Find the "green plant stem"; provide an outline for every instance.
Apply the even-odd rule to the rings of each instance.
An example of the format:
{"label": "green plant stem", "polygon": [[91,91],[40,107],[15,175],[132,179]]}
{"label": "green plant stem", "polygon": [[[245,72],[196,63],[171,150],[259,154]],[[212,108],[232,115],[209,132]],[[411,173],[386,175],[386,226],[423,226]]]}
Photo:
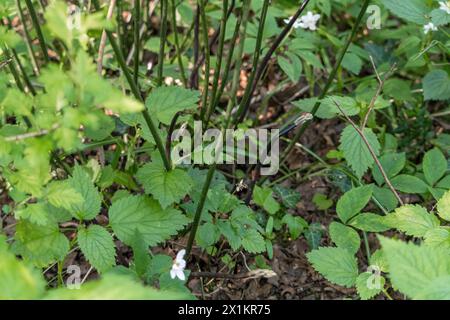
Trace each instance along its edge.
{"label": "green plant stem", "polygon": [[[111,31],[105,30],[109,41],[113,50],[119,65],[126,78],[132,92],[136,99],[144,103],[144,101],[137,85],[133,80],[133,78],[130,73],[127,66],[123,55]],[[154,139],[159,152],[162,159],[165,167],[167,171],[170,171],[171,169],[170,159],[166,157],[164,145],[158,131],[156,126],[153,121],[153,120],[145,106],[142,114],[147,125]],[[92,0],[96,10],[98,11],[100,8],[98,0]]]}
{"label": "green plant stem", "polygon": [[21,62],[20,61],[20,60],[15,49],[11,49],[12,52],[20,71],[21,71],[23,79],[28,89],[34,97],[36,94],[36,92]]}
{"label": "green plant stem", "polygon": [[173,29],[175,46],[178,63],[180,70],[180,74],[182,82],[185,88],[186,86],[187,88],[187,80],[183,63],[181,53],[181,49],[180,47],[178,34],[176,20],[176,5],[175,0],[171,0],[171,6],[172,12],[171,16],[172,20],[172,27]]}
{"label": "green plant stem", "polygon": [[20,91],[25,92],[24,87],[20,78],[20,76],[14,64],[14,60],[11,56],[10,51],[5,45],[4,47],[4,52],[8,59],[12,59],[12,60],[9,64],[8,62],[8,67],[16,83],[16,84]]}
{"label": "green plant stem", "polygon": [[[310,113],[314,116],[317,112],[321,104],[321,100],[326,96],[333,82],[350,45],[353,41],[356,35],[363,18],[367,10],[370,0],[365,0],[356,21],[348,38],[336,61],[335,65],[332,71],[329,76],[325,86],[322,91],[317,102]],[[288,146],[283,153],[280,159],[280,164],[284,163],[287,158],[297,142],[303,134],[311,122],[312,121],[308,121],[301,126],[298,130],[296,134]]]}
{"label": "green plant stem", "polygon": [[39,67],[36,60],[35,54],[32,43],[30,34],[26,25],[26,20],[23,13],[23,9],[20,0],[16,0],[16,5],[23,28],[26,42],[26,44],[27,48],[33,68],[33,71],[37,77],[40,73]]}
{"label": "green plant stem", "polygon": [[139,64],[140,44],[140,15],[141,17],[140,8],[140,0],[134,0],[134,72],[133,74],[135,83],[138,84],[139,68]]}
{"label": "green plant stem", "polygon": [[209,107],[206,113],[206,116],[204,120],[204,127],[207,127],[211,116],[215,110],[216,104],[215,98],[217,93],[222,65],[224,44],[225,40],[226,28],[228,16],[228,0],[223,0],[223,8],[220,29],[219,43],[218,50],[216,56],[216,64],[214,72],[214,77],[211,96],[210,101]]}
{"label": "green plant stem", "polygon": [[202,106],[200,114],[200,119],[204,119],[207,107],[207,103],[209,91],[210,65],[210,50],[208,32],[208,27],[206,15],[205,10],[205,4],[206,0],[198,0],[202,27],[204,45],[205,57],[205,79],[203,91],[202,102]]}
{"label": "green plant stem", "polygon": [[235,120],[234,122],[237,123],[244,111],[246,105],[250,102],[252,90],[252,85],[256,75],[261,49],[265,23],[266,18],[269,4],[270,4],[270,0],[264,0],[264,3],[261,12],[258,31],[257,36],[257,40],[256,42],[252,65],[252,69],[250,77],[248,81],[248,84],[245,90],[244,95],[236,113]]}
{"label": "green plant stem", "polygon": [[162,85],[163,83],[164,61],[165,52],[165,48],[167,33],[167,17],[168,11],[167,7],[168,5],[167,0],[161,0],[160,7],[161,5],[161,17],[160,40],[160,45],[158,58],[157,81],[156,80],[157,84],[158,87]]}
{"label": "green plant stem", "polygon": [[39,42],[43,55],[45,61],[48,62],[50,61],[48,54],[48,51],[44,36],[43,35],[39,22],[38,17],[34,8],[31,0],[25,0],[27,7],[29,11],[32,22],[37,34],[39,41]]}

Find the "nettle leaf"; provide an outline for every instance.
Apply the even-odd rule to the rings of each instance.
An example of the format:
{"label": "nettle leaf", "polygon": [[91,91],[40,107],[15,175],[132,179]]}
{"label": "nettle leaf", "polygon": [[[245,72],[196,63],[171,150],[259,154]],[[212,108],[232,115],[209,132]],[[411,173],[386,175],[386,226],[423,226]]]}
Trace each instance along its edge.
{"label": "nettle leaf", "polygon": [[199,227],[196,236],[196,243],[201,246],[201,247],[206,248],[212,245],[219,240],[220,235],[220,231],[218,227],[212,223],[208,222],[206,222]]}
{"label": "nettle leaf", "polygon": [[74,206],[80,206],[84,200],[83,196],[78,192],[70,185],[68,181],[52,181],[46,188],[46,197],[49,203],[58,208],[63,208],[69,210]]}
{"label": "nettle leaf", "polygon": [[423,80],[423,88],[424,92],[425,100],[445,100],[450,99],[450,80],[449,76],[446,71],[442,70],[433,70],[427,74]]}
{"label": "nettle leaf", "polygon": [[315,193],[312,200],[316,207],[320,210],[326,210],[330,208],[333,204],[333,200],[329,199],[326,195],[319,193]]}
{"label": "nettle leaf", "polygon": [[439,227],[428,230],[425,234],[424,237],[424,243],[429,246],[450,249],[450,232],[448,227]]}
{"label": "nettle leaf", "polygon": [[[388,178],[391,178],[401,172],[405,165],[406,161],[406,157],[405,153],[391,153],[383,155],[379,159],[379,160]],[[386,183],[378,167],[379,166],[373,166],[372,173],[374,178],[378,185],[382,185]]]}
{"label": "nettle leaf", "polygon": [[385,222],[385,216],[381,216],[377,214],[371,213],[363,213],[356,216],[350,220],[349,225],[353,226],[353,227],[363,231],[370,232],[383,232],[388,230],[392,228]]}
{"label": "nettle leaf", "polygon": [[118,238],[126,244],[132,245],[136,229],[141,234],[145,242],[148,246],[152,246],[164,241],[181,229],[187,224],[189,220],[177,210],[172,208],[162,209],[159,203],[155,200],[146,196],[131,196],[119,199],[112,204],[109,210],[110,225]]}
{"label": "nettle leaf", "polygon": [[374,297],[381,292],[384,287],[385,283],[384,277],[376,275],[370,272],[363,272],[357,277],[356,284],[356,288],[359,295],[362,300],[368,300]]}
{"label": "nettle leaf", "polygon": [[450,190],[448,190],[437,203],[437,211],[439,216],[443,219],[447,221],[450,221]]}
{"label": "nettle leaf", "polygon": [[358,188],[354,188],[344,194],[338,201],[336,206],[336,210],[338,215],[341,220],[345,223],[357,214],[366,206],[370,199],[372,195],[373,185],[366,185]]}
{"label": "nettle leaf", "polygon": [[159,157],[152,157],[153,161],[145,165],[138,170],[136,177],[143,186],[146,192],[153,195],[160,203],[163,208],[165,208],[172,204],[181,200],[192,188],[194,184],[193,181],[186,171],[177,168],[167,171]]}
{"label": "nettle leaf", "polygon": [[426,24],[427,20],[426,17],[429,12],[429,8],[426,5],[423,0],[406,0],[400,1],[382,0],[383,5],[387,8],[394,14],[399,17],[407,21],[412,22],[423,25]]}
{"label": "nettle leaf", "polygon": [[5,242],[6,238],[2,235],[0,237],[0,300],[24,300],[39,299],[44,293],[46,284],[40,271],[33,269],[17,259],[14,254],[8,251],[8,247]]}
{"label": "nettle leaf", "polygon": [[347,287],[351,287],[355,284],[358,274],[357,260],[348,250],[336,247],[320,247],[318,250],[314,250],[307,254],[308,261],[313,265],[314,269],[324,276],[329,281],[336,284]]}
{"label": "nettle leaf", "polygon": [[447,161],[443,153],[439,149],[435,148],[426,153],[423,160],[423,170],[425,178],[430,185],[433,185],[440,179],[444,176],[447,170]]}
{"label": "nettle leaf", "polygon": [[245,233],[242,236],[242,245],[245,250],[251,253],[259,253],[264,252],[266,248],[265,243],[265,241],[261,234],[257,231],[253,229],[247,229]]}
{"label": "nettle leaf", "polygon": [[275,214],[280,208],[280,206],[278,202],[273,198],[273,192],[270,188],[264,187],[264,188],[257,186],[256,185],[254,191],[253,196],[253,200],[257,205],[262,207],[268,212],[271,214]]}
{"label": "nettle leaf", "polygon": [[148,97],[145,102],[145,106],[152,114],[156,114],[157,119],[168,126],[177,112],[194,109],[198,107],[197,102],[199,101],[200,95],[199,91],[190,90],[176,86],[172,86],[170,87],[163,87],[155,88]]}
{"label": "nettle leaf", "polygon": [[347,52],[342,62],[342,67],[354,74],[357,75],[360,73],[363,65],[363,62],[359,56],[353,53],[349,52]]}
{"label": "nettle leaf", "polygon": [[[388,262],[390,271],[390,279],[394,287],[409,297],[418,299],[423,295],[430,297],[429,292],[434,289],[429,287],[438,283],[437,279],[444,281],[443,277],[448,278],[450,274],[450,257],[447,250],[426,246],[417,246],[413,244],[390,239],[379,236],[383,252]],[[444,280],[448,283],[448,279]]]}
{"label": "nettle leaf", "polygon": [[68,178],[68,182],[71,188],[72,188],[83,197],[83,201],[80,203],[75,203],[71,204],[69,210],[74,217],[81,220],[91,220],[95,218],[100,211],[102,198],[101,194],[95,186],[90,177],[88,173],[80,166],[76,165],[73,171],[72,177]]}
{"label": "nettle leaf", "polygon": [[104,228],[98,225],[91,225],[87,228],[79,228],[77,239],[81,250],[91,265],[101,273],[106,271],[115,265],[115,247],[113,239],[110,233]]}
{"label": "nettle leaf", "polygon": [[354,229],[337,222],[332,222],[329,227],[329,231],[331,239],[335,243],[337,247],[342,248],[348,250],[352,255],[356,254],[359,249],[360,245],[360,238],[358,234]]}
{"label": "nettle leaf", "polygon": [[428,187],[426,183],[422,180],[414,176],[406,175],[402,174],[397,176],[390,180],[395,189],[404,193],[419,194],[427,193],[428,191]]}
{"label": "nettle leaf", "polygon": [[[369,150],[363,140],[355,129],[349,124],[343,131],[340,140],[341,143],[339,148],[343,151],[345,158],[347,162],[359,178],[363,176],[367,169],[372,167],[375,161],[371,155]],[[364,134],[368,142],[378,157],[381,147],[376,136],[371,129],[365,128],[364,130]]]}
{"label": "nettle leaf", "polygon": [[15,252],[21,255],[25,260],[29,260],[35,265],[39,267],[44,267],[54,262],[63,260],[69,251],[70,246],[69,241],[64,234],[59,231],[59,227],[56,222],[40,225],[34,224],[26,220],[20,220],[16,227],[15,242],[13,246]]}
{"label": "nettle leaf", "polygon": [[24,208],[18,209],[15,213],[15,217],[18,219],[26,219],[35,224],[40,225],[46,225],[52,221],[48,211],[48,206],[44,203],[36,203],[34,204],[29,204]]}
{"label": "nettle leaf", "polygon": [[395,212],[388,215],[385,218],[386,223],[392,227],[404,232],[408,235],[419,237],[423,237],[427,231],[439,226],[439,220],[432,214],[427,212],[427,210],[419,205],[405,205],[401,207],[396,209]]}

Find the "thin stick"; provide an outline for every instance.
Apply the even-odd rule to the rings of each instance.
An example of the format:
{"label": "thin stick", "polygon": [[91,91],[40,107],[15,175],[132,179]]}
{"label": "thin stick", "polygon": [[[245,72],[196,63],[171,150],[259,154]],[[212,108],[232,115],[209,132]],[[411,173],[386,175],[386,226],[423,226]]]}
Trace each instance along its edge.
{"label": "thin stick", "polygon": [[358,127],[355,123],[345,112],[334,98],[331,98],[334,103],[346,119],[358,133],[363,141],[367,147],[370,153],[381,173],[386,183],[397,199],[401,205],[404,205],[404,203],[395,189],[383,168],[377,156],[369,142],[365,136],[363,130]]}
{"label": "thin stick", "polygon": [[165,47],[167,32],[167,14],[168,12],[167,7],[168,5],[167,0],[161,0],[161,19],[160,46],[158,59],[157,80],[157,85],[158,87],[162,85],[163,83],[164,59],[165,51]]}
{"label": "thin stick", "polygon": [[[101,38],[98,52],[97,65],[97,71],[100,76],[102,74],[103,66],[103,61],[106,44],[107,39],[107,35],[105,31],[106,30],[103,30]],[[110,0],[110,2],[107,15],[107,20],[110,20],[112,17],[116,3],[116,0]]]}
{"label": "thin stick", "polygon": [[54,124],[50,130],[44,129],[34,132],[24,133],[26,134],[21,134],[13,136],[4,137],[4,140],[8,142],[16,142],[31,138],[33,138],[43,136],[48,134],[52,131],[56,130],[60,126],[58,124]]}
{"label": "thin stick", "polygon": [[[197,0],[196,11],[194,22],[194,40],[193,44],[194,58],[194,64],[195,66],[198,62],[199,58],[199,51],[200,43],[199,45],[200,25],[200,6],[199,1],[204,1],[202,0]],[[199,83],[198,73],[197,72],[194,76],[190,78],[190,88],[194,89],[198,89]]]}
{"label": "thin stick", "polygon": [[[207,102],[209,90],[210,66],[210,47],[208,35],[208,28],[206,15],[205,10],[205,0],[199,0],[200,12],[202,26],[204,46],[205,54],[204,52],[205,62],[205,80],[203,89],[202,104],[202,108],[200,112],[200,118],[203,120],[207,109]],[[194,70],[191,76],[191,82],[194,81],[192,77],[194,74]]]}
{"label": "thin stick", "polygon": [[181,50],[179,42],[176,19],[176,7],[175,0],[171,0],[172,17],[172,25],[174,36],[175,47],[178,64],[179,66],[181,79],[184,86],[185,87],[187,87],[187,80],[181,54]]}
{"label": "thin stick", "polygon": [[44,36],[43,35],[36,12],[31,1],[32,0],[25,0],[28,9],[32,20],[33,25],[36,31],[39,41],[39,42],[43,55],[45,61],[48,62],[50,61],[48,53],[48,51]]}
{"label": "thin stick", "polygon": [[36,94],[36,92],[27,74],[25,69],[22,64],[15,49],[11,49],[12,52],[20,71],[21,71],[24,81],[28,89],[34,97]]}
{"label": "thin stick", "polygon": [[133,74],[134,82],[138,85],[139,65],[140,42],[140,15],[141,17],[140,8],[140,0],[134,0],[134,45],[135,49],[134,54],[134,69]]}

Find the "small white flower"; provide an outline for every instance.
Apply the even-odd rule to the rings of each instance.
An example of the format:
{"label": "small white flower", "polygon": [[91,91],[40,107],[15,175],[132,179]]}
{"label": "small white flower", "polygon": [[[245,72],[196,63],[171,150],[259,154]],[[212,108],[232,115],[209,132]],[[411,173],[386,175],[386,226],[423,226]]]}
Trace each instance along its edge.
{"label": "small white flower", "polygon": [[184,282],[185,278],[184,270],[186,266],[186,262],[184,258],[186,252],[184,249],[179,251],[175,259],[174,260],[170,274],[171,278],[174,279],[177,277]]}
{"label": "small white flower", "polygon": [[439,29],[431,22],[425,25],[424,26],[424,33],[427,34],[431,31],[436,31]]}
{"label": "small white flower", "polygon": [[444,11],[448,14],[450,14],[450,1],[444,2],[446,1],[441,1],[439,2],[440,6],[440,9]]}
{"label": "small white flower", "polygon": [[[320,14],[314,14],[310,11],[308,11],[306,15],[303,16],[296,20],[293,26],[296,30],[298,28],[309,29],[313,31],[317,30],[317,23],[319,20],[321,16]],[[284,22],[287,23],[293,18],[291,16],[289,19],[285,19]]]}
{"label": "small white flower", "polygon": [[153,68],[153,64],[150,60],[150,62],[148,62],[147,67],[148,72],[149,71]]}

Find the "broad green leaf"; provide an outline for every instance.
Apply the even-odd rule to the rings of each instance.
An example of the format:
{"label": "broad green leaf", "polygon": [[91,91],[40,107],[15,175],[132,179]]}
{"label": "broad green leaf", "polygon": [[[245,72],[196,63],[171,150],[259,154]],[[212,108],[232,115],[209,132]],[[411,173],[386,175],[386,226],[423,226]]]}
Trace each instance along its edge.
{"label": "broad green leaf", "polygon": [[302,71],[302,63],[299,57],[294,54],[287,54],[289,58],[286,58],[280,55],[277,59],[278,64],[286,75],[287,75],[292,82],[297,83],[300,79],[300,78]]}
{"label": "broad green leaf", "polygon": [[414,176],[403,174],[401,174],[390,180],[392,184],[395,189],[404,193],[419,194],[427,193],[428,191],[428,187],[426,183],[422,180]]}
{"label": "broad green leaf", "polygon": [[199,227],[196,236],[196,240],[197,244],[206,249],[208,247],[212,245],[217,241],[220,236],[220,231],[217,226],[209,222],[206,222]]}
{"label": "broad green leaf", "polygon": [[396,196],[394,194],[389,188],[385,187],[379,188],[381,187],[374,186],[373,193],[373,195],[380,204],[389,212],[395,209],[398,205],[398,200]]}
{"label": "broad green leaf", "polygon": [[137,173],[136,176],[139,182],[143,185],[146,192],[153,195],[160,203],[163,208],[165,208],[174,203],[179,201],[190,191],[193,186],[193,182],[187,172],[182,169],[173,169],[168,172],[164,167],[161,161],[157,158],[153,157],[153,162],[147,164],[140,168]]}
{"label": "broad green leaf", "polygon": [[72,203],[69,210],[74,217],[81,220],[91,220],[95,218],[100,211],[101,205],[102,197],[98,190],[94,185],[89,175],[83,168],[78,165],[76,165],[73,171],[72,177],[68,178],[68,182],[71,188],[72,188],[83,197],[83,201],[80,203]]}
{"label": "broad green leaf", "polygon": [[366,185],[358,188],[354,188],[347,192],[338,200],[336,208],[337,213],[340,219],[345,223],[357,214],[366,206],[370,199],[372,195],[373,185]]}
{"label": "broad green leaf", "polygon": [[314,194],[312,201],[319,210],[326,210],[330,208],[333,204],[333,200],[329,199],[326,195],[319,193]]}
{"label": "broad green leaf", "polygon": [[350,220],[349,225],[353,226],[353,227],[363,231],[370,232],[383,232],[388,230],[392,228],[385,222],[385,217],[377,214],[369,213],[363,213],[356,216]]}
{"label": "broad green leaf", "polygon": [[259,253],[264,252],[266,248],[264,239],[259,232],[253,229],[248,229],[242,236],[242,245],[245,250],[251,253]]}
{"label": "broad green leaf", "polygon": [[361,71],[363,64],[363,62],[359,56],[353,53],[349,52],[347,52],[342,62],[342,67],[349,71],[355,75],[358,75]]}
{"label": "broad green leaf", "polygon": [[405,205],[401,207],[396,209],[395,212],[388,215],[385,218],[386,223],[390,226],[404,232],[408,235],[419,237],[423,237],[427,231],[439,226],[439,220],[432,214],[427,212],[427,210],[419,205]]}
{"label": "broad green leaf", "polygon": [[296,240],[304,230],[308,227],[308,223],[302,218],[298,216],[294,216],[290,214],[287,214],[283,216],[282,221],[284,223],[288,226],[289,232],[292,239],[292,240]]}
{"label": "broad green leaf", "polygon": [[36,203],[34,204],[29,204],[24,208],[19,209],[15,213],[15,217],[18,219],[26,219],[31,222],[38,225],[45,225],[52,221],[48,210],[48,206],[44,203]]}
{"label": "broad green leaf", "polygon": [[[317,117],[321,119],[331,119],[335,117],[339,114],[341,114],[340,110],[336,107],[336,101],[346,114],[350,116],[358,114],[360,110],[354,98],[349,97],[335,96],[328,96],[322,100],[320,105],[315,115]],[[308,98],[292,102],[296,107],[305,112],[310,112],[313,110],[314,106],[318,100],[317,98]]]}
{"label": "broad green leaf", "polygon": [[113,239],[110,233],[104,228],[98,225],[91,225],[87,228],[79,228],[77,239],[81,250],[91,265],[101,273],[106,271],[115,265],[115,247]]}
{"label": "broad green leaf", "polygon": [[429,12],[429,8],[426,5],[424,1],[420,0],[406,0],[398,1],[386,0],[382,0],[383,5],[391,11],[395,15],[407,21],[416,23],[422,25],[426,24],[426,16]]}
{"label": "broad green leaf", "polygon": [[437,212],[439,216],[443,219],[447,221],[450,221],[450,190],[446,192],[438,202],[437,205]]}
{"label": "broad green leaf", "polygon": [[313,265],[314,269],[320,273],[329,281],[336,284],[347,287],[351,287],[355,285],[356,280],[358,273],[357,260],[348,250],[335,247],[320,247],[318,250],[314,250],[307,254],[308,261]]}
{"label": "broad green leaf", "polygon": [[161,87],[153,89],[153,90],[148,97],[145,102],[146,107],[151,114],[155,114],[158,120],[167,125],[169,125],[176,112],[194,109],[198,107],[197,103],[200,96],[199,92],[182,88],[177,86],[172,86],[170,87]]}
{"label": "broad green leaf", "polygon": [[0,236],[0,300],[20,300],[39,299],[44,293],[46,284],[40,271],[33,269],[22,261],[16,259],[15,255],[8,251],[4,236]]}
{"label": "broad green leaf", "polygon": [[[432,22],[435,26],[443,26],[450,23],[450,14],[449,14],[445,11],[441,9],[436,9],[431,12],[431,16]],[[446,2],[444,1],[443,1],[444,3]]]}
{"label": "broad green leaf", "polygon": [[412,99],[411,86],[410,82],[397,78],[391,78],[387,80],[386,80],[385,84],[383,88],[384,93],[397,100],[402,101],[407,100],[407,101]]}
{"label": "broad green leaf", "polygon": [[445,100],[450,99],[450,80],[449,76],[446,71],[442,70],[433,70],[427,74],[423,80],[423,88],[424,92],[425,100],[441,100],[441,101]]}
{"label": "broad green leaf", "polygon": [[428,286],[421,290],[413,299],[420,300],[450,300],[450,274],[445,276],[439,277],[431,281]]}
{"label": "broad green leaf", "polygon": [[[358,177],[361,177],[367,170],[367,169],[372,167],[375,161],[363,140],[356,130],[350,125],[343,130],[340,140],[340,148],[343,152],[346,160]],[[365,128],[364,131],[364,135],[374,152],[377,157],[381,148],[376,136],[371,129]]]}
{"label": "broad green leaf", "polygon": [[301,196],[299,192],[295,190],[287,188],[284,187],[279,185],[275,185],[273,188],[274,191],[281,199],[282,204],[286,206],[288,208],[294,209],[297,205],[301,198]]}
{"label": "broad green leaf", "polygon": [[449,227],[437,227],[427,231],[424,236],[425,244],[434,247],[438,247],[443,248],[450,249],[450,232],[448,228]]}
{"label": "broad green leaf", "polygon": [[426,153],[423,160],[423,170],[425,177],[427,181],[432,187],[437,181],[443,177],[447,170],[447,161],[443,153],[439,149],[435,148]]}
{"label": "broad green leaf", "polygon": [[[404,167],[406,162],[406,158],[405,153],[391,153],[383,155],[379,159],[379,160],[388,178],[391,178],[398,174]],[[385,181],[378,166],[374,166],[372,170],[373,177],[379,186],[385,184]]]}
{"label": "broad green leaf", "polygon": [[434,248],[427,246],[417,246],[411,243],[406,243],[396,240],[389,239],[384,237],[379,237],[384,254],[389,264],[390,274],[390,279],[394,287],[411,298],[417,298],[435,280],[441,277],[450,275],[450,257],[447,251],[440,248]]}
{"label": "broad green leaf", "polygon": [[148,246],[152,246],[164,241],[181,229],[188,223],[188,219],[177,210],[171,208],[163,209],[156,200],[146,196],[130,196],[113,202],[109,210],[110,225],[118,238],[126,244],[132,245],[133,240],[136,230],[141,233],[144,240]]}
{"label": "broad green leaf", "polygon": [[145,287],[130,277],[122,275],[108,274],[101,279],[84,284],[79,290],[72,290],[65,288],[51,290],[44,298],[48,300],[176,300],[193,299],[192,295],[183,293],[158,290],[151,287]]}
{"label": "broad green leaf", "polygon": [[329,231],[331,240],[335,243],[337,247],[345,249],[349,251],[352,255],[356,254],[359,249],[361,240],[358,234],[354,229],[337,222],[332,222],[329,227]]}
{"label": "broad green leaf", "polygon": [[356,282],[356,288],[361,300],[368,300],[374,297],[381,292],[385,284],[385,280],[382,276],[374,274],[371,272],[363,272],[357,277]]}
{"label": "broad green leaf", "polygon": [[138,275],[138,276],[142,277],[148,271],[150,266],[151,260],[148,247],[145,243],[144,239],[140,233],[136,230],[131,246],[133,250],[133,257],[134,269]]}
{"label": "broad green leaf", "polygon": [[16,241],[13,246],[15,252],[21,255],[24,259],[29,261],[39,267],[45,267],[54,262],[63,260],[69,251],[70,246],[69,241],[64,234],[60,233],[57,222],[49,223],[45,225],[36,225],[26,220],[22,220],[17,223],[15,238]]}
{"label": "broad green leaf", "polygon": [[48,202],[54,206],[54,207],[66,209],[70,211],[72,207],[81,206],[84,201],[83,196],[78,192],[66,181],[53,181],[46,187],[46,195]]}
{"label": "broad green leaf", "polygon": [[274,214],[280,209],[280,205],[279,204],[273,197],[273,192],[270,188],[264,187],[255,186],[255,188],[253,194],[253,201],[259,206],[263,208],[268,212],[273,215]]}

